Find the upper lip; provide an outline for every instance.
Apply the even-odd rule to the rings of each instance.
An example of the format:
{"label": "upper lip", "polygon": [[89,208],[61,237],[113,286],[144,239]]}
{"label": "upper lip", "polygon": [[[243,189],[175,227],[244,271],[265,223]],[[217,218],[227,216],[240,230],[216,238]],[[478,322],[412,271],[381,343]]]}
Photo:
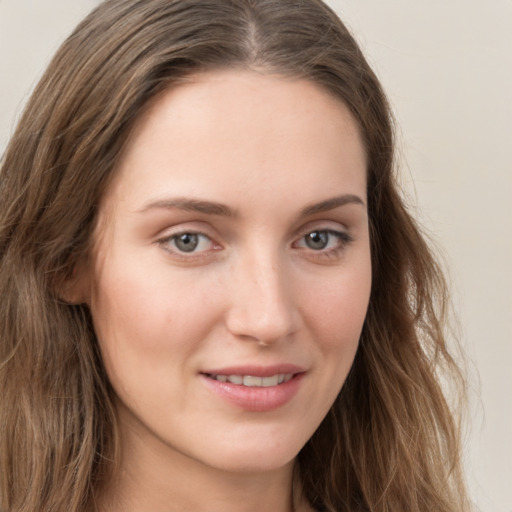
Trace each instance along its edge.
{"label": "upper lip", "polygon": [[269,377],[278,374],[296,374],[305,372],[304,368],[294,364],[283,363],[285,364],[279,364],[267,366],[259,365],[251,365],[235,366],[219,368],[215,368],[201,371],[201,373],[209,375],[248,375],[258,377]]}

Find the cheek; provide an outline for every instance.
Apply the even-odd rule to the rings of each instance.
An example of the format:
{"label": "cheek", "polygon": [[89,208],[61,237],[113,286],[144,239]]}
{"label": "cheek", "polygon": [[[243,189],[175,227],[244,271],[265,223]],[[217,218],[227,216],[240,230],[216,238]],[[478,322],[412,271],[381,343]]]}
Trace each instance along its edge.
{"label": "cheek", "polygon": [[310,293],[304,295],[308,297],[303,304],[303,315],[308,319],[307,323],[314,326],[317,336],[325,347],[335,350],[342,349],[344,345],[357,346],[368,307],[371,285],[371,266],[367,264],[352,272],[343,272],[329,280],[325,280],[321,283],[309,286]]}
{"label": "cheek", "polygon": [[153,400],[166,390],[167,401],[172,401],[179,409],[180,397],[173,396],[174,382],[184,380],[186,369],[185,363],[204,336],[207,327],[198,323],[192,312],[197,310],[198,297],[184,292],[174,278],[172,286],[165,278],[165,274],[156,279],[148,268],[142,270],[134,268],[131,272],[119,274],[114,267],[110,272],[106,267],[101,284],[97,289],[90,307],[102,357],[109,380],[121,401],[131,407],[145,407],[151,402],[156,411],[160,405]]}
{"label": "cheek", "polygon": [[316,285],[312,282],[308,283],[309,294],[304,294],[302,304],[304,322],[308,330],[308,336],[311,341],[310,349],[314,355],[312,359],[315,363],[312,373],[315,379],[316,386],[311,403],[306,420],[314,417],[318,423],[312,425],[315,429],[325,416],[341,390],[352,366],[359,344],[362,327],[366,316],[371,286],[371,274],[369,265],[365,265],[358,271],[352,268],[350,272],[333,272],[329,280],[315,280]]}
{"label": "cheek", "polygon": [[[144,265],[138,258],[131,263],[126,258],[121,266],[118,260],[104,265],[91,302],[91,310],[98,339],[107,364],[121,366],[131,359],[140,366],[147,364],[155,365],[166,352],[171,351],[174,355],[190,353],[206,336],[218,314],[210,294],[205,293],[209,286],[203,279],[194,279],[184,273],[172,272],[164,266],[150,264]],[[198,305],[201,305],[201,315],[198,314]]]}
{"label": "cheek", "polygon": [[322,280],[322,287],[318,280],[316,286],[310,282],[310,293],[306,295],[308,299],[303,302],[305,323],[309,326],[311,337],[314,341],[314,346],[319,356],[316,361],[321,361],[321,367],[317,368],[322,376],[321,381],[322,391],[321,395],[325,397],[325,409],[329,408],[342,387],[353,363],[359,345],[359,341],[362,329],[366,316],[371,288],[371,266],[368,258],[362,257],[359,264],[333,274],[331,280]]}

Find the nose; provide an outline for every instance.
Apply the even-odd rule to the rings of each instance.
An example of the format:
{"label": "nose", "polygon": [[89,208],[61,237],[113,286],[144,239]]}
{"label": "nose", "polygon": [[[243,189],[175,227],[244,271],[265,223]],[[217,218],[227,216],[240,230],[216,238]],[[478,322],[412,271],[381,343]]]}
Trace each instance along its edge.
{"label": "nose", "polygon": [[228,330],[238,338],[255,341],[262,345],[270,345],[290,337],[298,328],[299,316],[294,299],[292,280],[284,265],[279,262],[279,258],[263,255],[252,257],[241,263],[233,270],[231,281],[231,299],[226,321]]}

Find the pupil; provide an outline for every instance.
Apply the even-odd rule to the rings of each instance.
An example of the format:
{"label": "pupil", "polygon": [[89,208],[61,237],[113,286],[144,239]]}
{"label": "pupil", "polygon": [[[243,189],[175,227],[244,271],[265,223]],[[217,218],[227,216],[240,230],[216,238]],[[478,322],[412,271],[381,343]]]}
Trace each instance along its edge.
{"label": "pupil", "polygon": [[194,234],[186,233],[177,237],[175,241],[176,246],[180,251],[187,252],[191,252],[195,250],[198,244],[198,235]]}
{"label": "pupil", "polygon": [[306,243],[310,249],[320,250],[323,249],[327,246],[328,242],[328,233],[321,231],[317,232],[312,232],[306,236]]}

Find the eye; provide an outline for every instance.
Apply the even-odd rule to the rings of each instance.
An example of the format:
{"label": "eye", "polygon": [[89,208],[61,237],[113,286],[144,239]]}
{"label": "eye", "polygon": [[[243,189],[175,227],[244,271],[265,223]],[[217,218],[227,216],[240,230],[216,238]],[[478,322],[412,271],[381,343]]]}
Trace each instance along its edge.
{"label": "eye", "polygon": [[210,249],[214,248],[214,243],[207,235],[195,232],[183,232],[181,233],[175,234],[159,242],[165,249],[171,252],[185,254],[198,253],[210,250]]}
{"label": "eye", "polygon": [[315,230],[308,233],[301,238],[295,245],[295,247],[307,249],[317,252],[322,252],[327,253],[339,250],[352,241],[352,237],[345,232],[328,229],[324,229],[322,230]]}
{"label": "eye", "polygon": [[328,245],[330,240],[331,234],[325,231],[314,231],[307,234],[304,238],[305,245],[309,248],[315,250],[321,250],[325,249]]}

